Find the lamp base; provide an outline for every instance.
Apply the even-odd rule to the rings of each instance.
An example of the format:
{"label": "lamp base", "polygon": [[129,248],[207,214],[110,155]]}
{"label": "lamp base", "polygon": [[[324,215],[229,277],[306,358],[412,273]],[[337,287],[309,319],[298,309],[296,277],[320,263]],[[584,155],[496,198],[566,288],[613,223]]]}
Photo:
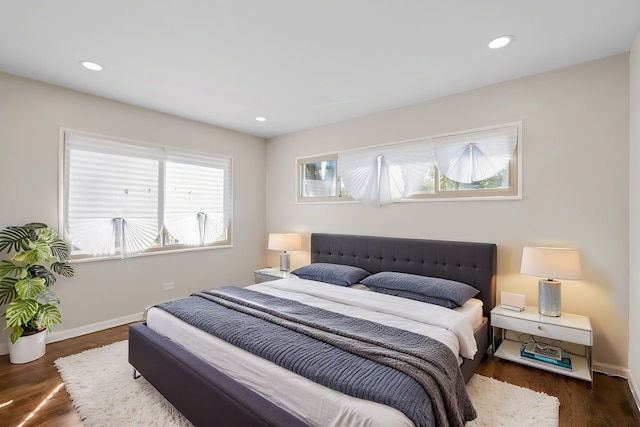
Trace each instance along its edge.
{"label": "lamp base", "polygon": [[288,272],[290,269],[290,258],[289,254],[285,251],[283,251],[280,255],[280,271],[283,271]]}
{"label": "lamp base", "polygon": [[538,310],[541,315],[553,317],[557,317],[561,316],[561,282],[554,280],[539,280],[538,299]]}

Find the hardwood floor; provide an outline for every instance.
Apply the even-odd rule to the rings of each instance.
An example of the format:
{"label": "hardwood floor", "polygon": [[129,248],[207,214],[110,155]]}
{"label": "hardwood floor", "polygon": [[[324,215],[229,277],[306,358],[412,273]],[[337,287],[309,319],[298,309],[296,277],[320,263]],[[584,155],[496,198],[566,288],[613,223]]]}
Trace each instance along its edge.
{"label": "hardwood floor", "polygon": [[62,381],[53,363],[57,358],[62,357],[123,340],[128,339],[128,326],[121,326],[115,328],[63,341],[47,344],[46,355],[35,361],[26,364],[16,365],[10,364],[8,355],[0,357],[0,405],[11,402],[0,408],[0,426],[63,426],[68,427],[83,426],[64,387],[58,388]]}
{"label": "hardwood floor", "polygon": [[[122,326],[60,342],[48,344],[46,355],[39,360],[22,365],[10,365],[8,356],[0,356],[0,426],[62,426],[66,427],[83,426],[52,362],[57,358],[127,339],[127,326]],[[593,394],[588,383],[521,365],[489,357],[480,367],[477,373],[558,397],[560,401],[560,426],[617,426],[640,426],[640,416],[625,379],[596,374]]]}
{"label": "hardwood floor", "polygon": [[516,385],[524,387],[558,397],[560,404],[560,427],[569,426],[636,427],[640,426],[640,414],[634,401],[626,379],[595,373],[593,393],[589,383],[579,380],[511,362],[498,359],[493,359],[489,356],[480,366],[477,373]]}

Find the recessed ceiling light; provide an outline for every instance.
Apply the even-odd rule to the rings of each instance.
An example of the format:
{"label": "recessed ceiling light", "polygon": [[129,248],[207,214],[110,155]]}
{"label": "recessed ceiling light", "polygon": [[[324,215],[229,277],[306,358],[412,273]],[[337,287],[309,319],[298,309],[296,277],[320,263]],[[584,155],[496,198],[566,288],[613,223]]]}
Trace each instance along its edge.
{"label": "recessed ceiling light", "polygon": [[99,71],[103,69],[103,68],[101,65],[94,62],[88,61],[80,61],[81,65],[86,68],[93,71]]}
{"label": "recessed ceiling light", "polygon": [[261,116],[257,116],[255,120],[261,122],[263,122],[267,120],[266,117]]}
{"label": "recessed ceiling light", "polygon": [[510,35],[506,35],[495,38],[491,41],[488,46],[492,49],[496,49],[501,48],[507,45],[513,41],[514,37]]}

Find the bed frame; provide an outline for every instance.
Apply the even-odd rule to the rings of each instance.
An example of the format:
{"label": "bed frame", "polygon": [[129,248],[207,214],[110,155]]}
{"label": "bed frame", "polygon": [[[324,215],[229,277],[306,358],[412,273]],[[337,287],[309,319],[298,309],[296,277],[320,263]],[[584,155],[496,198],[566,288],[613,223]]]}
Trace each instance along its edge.
{"label": "bed frame", "polygon": [[[206,363],[183,348],[142,324],[131,325],[129,332],[129,363],[196,426],[301,426],[307,424]],[[466,381],[470,379],[479,364],[485,356],[490,341],[488,319],[490,310],[495,306],[496,268],[497,249],[495,244],[336,234],[312,233],[311,238],[311,263],[322,262],[357,266],[370,272],[393,271],[450,279],[470,284],[480,291],[476,298],[483,300],[484,323],[475,333],[479,351],[473,360],[465,360],[461,368]]]}

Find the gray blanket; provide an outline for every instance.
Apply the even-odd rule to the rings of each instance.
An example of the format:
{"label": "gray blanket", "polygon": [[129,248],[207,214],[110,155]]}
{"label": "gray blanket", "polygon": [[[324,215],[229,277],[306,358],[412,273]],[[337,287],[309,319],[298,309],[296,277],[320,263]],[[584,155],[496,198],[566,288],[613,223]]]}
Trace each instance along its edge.
{"label": "gray blanket", "polygon": [[475,418],[476,414],[466,392],[466,388],[455,357],[447,347],[431,338],[364,320],[350,317],[312,307],[293,301],[272,296],[241,288],[228,287],[201,293],[184,299],[162,304],[158,306],[177,317],[230,343],[260,356],[314,381],[349,395],[378,402],[395,408],[406,414],[417,426],[462,426],[467,421]]}

